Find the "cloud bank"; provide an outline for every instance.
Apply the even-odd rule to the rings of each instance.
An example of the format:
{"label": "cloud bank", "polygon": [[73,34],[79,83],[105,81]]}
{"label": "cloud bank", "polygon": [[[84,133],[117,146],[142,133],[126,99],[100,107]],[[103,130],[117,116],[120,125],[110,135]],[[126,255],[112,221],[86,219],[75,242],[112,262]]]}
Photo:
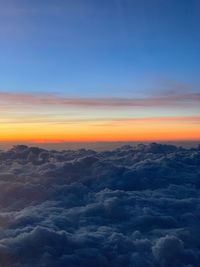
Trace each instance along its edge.
{"label": "cloud bank", "polygon": [[35,147],[17,146],[10,150],[0,152],[0,257],[2,266],[34,266],[107,267],[199,267],[200,263],[199,216],[200,212],[200,147],[188,149],[180,148],[170,145],[162,145],[153,143],[148,145],[126,146],[110,151],[99,152],[82,149],[78,150],[50,151]]}

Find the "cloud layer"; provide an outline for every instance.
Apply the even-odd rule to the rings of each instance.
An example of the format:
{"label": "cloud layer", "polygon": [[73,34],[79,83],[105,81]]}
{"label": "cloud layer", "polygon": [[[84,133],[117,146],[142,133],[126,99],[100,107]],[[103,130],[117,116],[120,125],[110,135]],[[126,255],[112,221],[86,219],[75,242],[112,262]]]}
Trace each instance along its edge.
{"label": "cloud layer", "polygon": [[177,148],[171,145],[162,145],[153,143],[148,145],[126,146],[110,151],[99,152],[82,149],[75,151],[49,151],[35,147],[17,146],[6,152],[0,151],[0,256],[2,266],[36,266],[105,267],[169,267],[198,267],[200,263],[199,219],[200,199],[199,195],[200,183],[200,148],[190,149]]}
{"label": "cloud layer", "polygon": [[122,98],[118,97],[92,98],[73,98],[55,95],[53,94],[36,94],[20,93],[16,93],[0,92],[0,103],[4,104],[5,106],[14,105],[35,106],[39,105],[46,106],[67,106],[90,107],[113,107],[111,108],[118,107],[152,107],[181,106],[181,107],[194,105],[194,104],[198,106],[200,101],[200,93],[187,93],[176,95],[173,94],[154,97],[138,98]]}

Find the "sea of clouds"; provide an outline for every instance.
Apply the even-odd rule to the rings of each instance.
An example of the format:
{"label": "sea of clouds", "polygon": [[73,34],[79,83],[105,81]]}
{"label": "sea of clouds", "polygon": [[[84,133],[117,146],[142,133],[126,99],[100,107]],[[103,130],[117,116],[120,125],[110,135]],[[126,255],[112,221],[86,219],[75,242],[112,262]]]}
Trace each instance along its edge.
{"label": "sea of clouds", "polygon": [[69,150],[61,151],[50,151],[34,147],[17,146],[8,151],[0,151],[0,266],[5,267],[9,266],[19,267],[23,266],[75,267],[200,267],[200,147],[187,149],[173,146],[152,143],[147,145],[126,146],[110,151],[97,152],[92,150],[81,149],[76,151]]}

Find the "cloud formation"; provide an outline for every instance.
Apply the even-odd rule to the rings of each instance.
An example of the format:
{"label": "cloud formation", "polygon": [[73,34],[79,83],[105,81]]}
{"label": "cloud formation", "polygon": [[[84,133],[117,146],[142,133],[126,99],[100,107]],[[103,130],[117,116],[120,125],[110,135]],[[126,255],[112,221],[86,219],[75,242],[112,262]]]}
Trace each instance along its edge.
{"label": "cloud formation", "polygon": [[156,107],[177,106],[181,106],[181,107],[194,105],[198,105],[200,101],[200,93],[188,93],[177,95],[167,95],[155,97],[143,98],[120,98],[115,97],[95,98],[73,98],[62,96],[55,95],[51,94],[36,94],[20,93],[16,93],[0,92],[0,103],[6,106],[12,105],[17,106],[17,105],[32,106],[67,106],[90,107],[110,107],[114,108],[121,107]]}
{"label": "cloud formation", "polygon": [[2,266],[60,266],[81,267],[85,266],[114,267],[166,267],[170,266],[177,267],[198,267],[200,263],[199,220],[200,199],[199,195],[200,151],[199,147],[188,149],[180,148],[170,145],[152,144],[146,145],[126,146],[110,151],[99,152],[82,149],[78,150],[50,151],[35,147],[17,146],[8,151],[0,151],[0,256]]}

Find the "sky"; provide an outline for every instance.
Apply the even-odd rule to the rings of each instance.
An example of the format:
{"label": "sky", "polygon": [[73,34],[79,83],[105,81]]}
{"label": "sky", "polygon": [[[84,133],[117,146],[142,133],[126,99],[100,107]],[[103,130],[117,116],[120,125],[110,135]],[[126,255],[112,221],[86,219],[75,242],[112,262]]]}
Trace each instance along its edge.
{"label": "sky", "polygon": [[24,0],[0,0],[0,141],[9,141],[20,143],[25,141],[36,142],[122,141],[199,140],[200,136],[200,29],[200,2],[196,0],[84,0],[36,0],[32,1]]}

